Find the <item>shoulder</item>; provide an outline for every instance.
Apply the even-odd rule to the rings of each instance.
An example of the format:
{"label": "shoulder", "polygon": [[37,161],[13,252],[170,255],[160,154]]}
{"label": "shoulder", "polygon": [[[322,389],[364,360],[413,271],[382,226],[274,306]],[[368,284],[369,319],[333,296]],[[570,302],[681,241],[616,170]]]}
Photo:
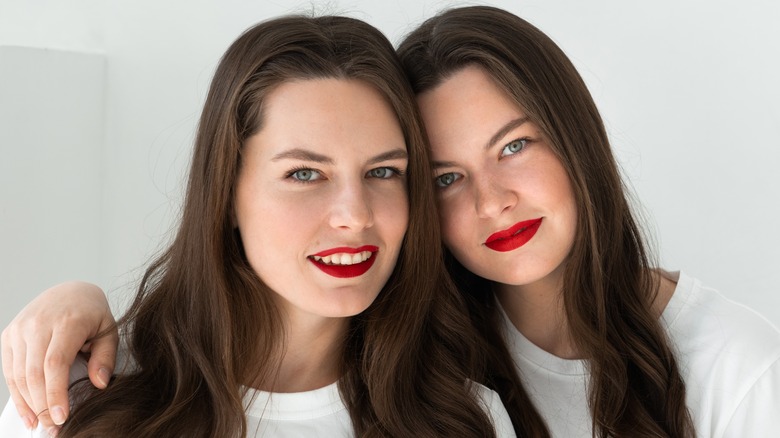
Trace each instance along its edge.
{"label": "shoulder", "polygon": [[780,330],[755,310],[728,299],[716,290],[704,285],[698,280],[680,272],[674,294],[662,315],[662,319],[674,344],[678,346],[681,354],[708,353],[739,361],[760,361],[767,366],[780,357]]}
{"label": "shoulder", "polygon": [[510,417],[499,396],[496,392],[476,382],[469,382],[473,393],[491,419],[495,429],[497,438],[511,438],[516,436]]}
{"label": "shoulder", "polygon": [[[698,434],[705,436],[721,436],[728,424],[743,424],[745,419],[763,424],[775,421],[768,406],[776,406],[780,395],[780,331],[770,322],[756,311],[726,298],[716,290],[703,285],[700,281],[680,273],[677,283],[677,287],[662,317],[676,352],[679,367],[686,385],[686,402],[694,418]],[[764,404],[766,400],[773,400],[773,404]]]}
{"label": "shoulder", "polygon": [[778,359],[751,385],[739,399],[733,413],[728,416],[728,421],[723,427],[723,431],[715,430],[713,436],[734,437],[740,436],[744,437],[763,436],[770,431],[780,430],[780,417],[776,413],[776,409],[780,404],[780,359]]}

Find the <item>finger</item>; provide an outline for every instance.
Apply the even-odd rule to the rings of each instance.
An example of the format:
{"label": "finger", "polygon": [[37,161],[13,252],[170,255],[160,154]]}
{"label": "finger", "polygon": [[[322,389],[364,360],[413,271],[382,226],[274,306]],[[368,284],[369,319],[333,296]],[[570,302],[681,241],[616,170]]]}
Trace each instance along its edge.
{"label": "finger", "polygon": [[57,348],[56,334],[52,339],[52,343],[46,353],[46,357],[44,361],[44,367],[46,379],[46,405],[49,410],[49,416],[54,424],[61,425],[68,417],[69,412],[68,393],[68,385],[70,382],[70,367],[76,356],[76,352],[72,355],[65,353]]}
{"label": "finger", "polygon": [[109,384],[110,378],[115,368],[117,351],[118,337],[115,330],[112,333],[92,340],[91,352],[88,363],[88,373],[92,382],[97,388],[104,389]]}
{"label": "finger", "polygon": [[46,394],[46,390],[44,370],[44,363],[47,347],[50,342],[50,336],[46,335],[41,335],[38,331],[28,334],[29,338],[26,343],[26,359],[24,371],[29,396],[32,401],[32,407],[38,415],[38,421],[47,428],[54,425],[51,419]]}
{"label": "finger", "polygon": [[26,346],[24,342],[17,341],[19,337],[15,335],[13,350],[12,363],[13,369],[11,375],[13,376],[15,388],[28,406],[34,411],[37,409],[29,393],[26,372]]}
{"label": "finger", "polygon": [[34,412],[25,400],[17,388],[16,381],[14,377],[13,354],[13,350],[10,345],[10,335],[5,329],[2,334],[2,367],[6,382],[10,395],[19,415],[22,419],[28,429],[31,429],[37,425],[37,420]]}
{"label": "finger", "polygon": [[46,394],[46,401],[53,424],[62,425],[69,414],[68,388],[70,381],[70,370],[83,342],[83,337],[75,333],[70,333],[66,330],[54,330],[45,358],[44,363]]}

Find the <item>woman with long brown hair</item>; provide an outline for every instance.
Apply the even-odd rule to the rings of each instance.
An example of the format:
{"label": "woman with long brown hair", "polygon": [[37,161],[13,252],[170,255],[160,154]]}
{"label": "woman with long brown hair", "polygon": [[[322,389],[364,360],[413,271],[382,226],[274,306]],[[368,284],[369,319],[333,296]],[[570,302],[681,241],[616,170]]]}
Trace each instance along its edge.
{"label": "woman with long brown hair", "polygon": [[[780,332],[754,312],[732,302],[683,273],[666,272],[655,267],[629,203],[600,115],[582,79],[560,48],[534,26],[508,12],[490,7],[466,7],[445,11],[422,24],[403,41],[398,51],[419,103],[431,146],[442,234],[448,265],[471,309],[472,320],[480,333],[487,370],[474,376],[500,393],[520,436],[617,437],[767,436],[780,428],[780,419],[773,411],[780,403]],[[88,326],[99,324],[102,312],[95,312]]]}
{"label": "woman with long brown hair", "polygon": [[490,7],[468,7],[448,10],[422,24],[401,43],[398,52],[418,99],[432,151],[443,236],[452,273],[470,303],[476,327],[481,328],[491,366],[486,382],[500,393],[517,427],[533,436],[580,437],[623,437],[764,436],[780,429],[780,332],[756,313],[734,303],[682,273],[672,273],[654,268],[633,214],[600,115],[582,79],[561,49],[539,29],[509,12]]}
{"label": "woman with long brown hair", "polygon": [[[172,245],[147,269],[134,302],[119,323],[127,342],[127,360],[104,391],[78,382],[70,391],[76,403],[59,432],[60,437],[123,436],[133,437],[346,436],[515,436],[498,396],[469,380],[480,361],[464,303],[445,273],[437,221],[429,213],[434,200],[427,149],[414,100],[391,44],[378,30],[358,20],[341,17],[283,17],[251,27],[227,49],[215,73],[200,119],[180,226]],[[30,435],[8,407],[0,423],[2,437]],[[4,356],[10,366],[35,362],[18,351]]]}

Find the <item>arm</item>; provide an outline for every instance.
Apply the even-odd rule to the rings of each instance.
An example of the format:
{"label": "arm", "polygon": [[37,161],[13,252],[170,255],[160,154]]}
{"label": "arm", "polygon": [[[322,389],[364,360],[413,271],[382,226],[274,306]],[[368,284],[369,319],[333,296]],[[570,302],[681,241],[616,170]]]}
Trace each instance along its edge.
{"label": "arm", "polygon": [[516,438],[516,434],[508,413],[499,396],[495,391],[493,391],[482,385],[474,383],[476,394],[482,406],[485,410],[492,422],[496,433],[496,438]]}
{"label": "arm", "polygon": [[26,306],[2,332],[2,365],[5,378],[18,413],[27,427],[34,428],[40,420],[45,429],[64,422],[69,412],[68,394],[69,370],[79,352],[88,353],[88,374],[91,381],[97,388],[105,388],[114,369],[118,336],[115,322],[103,291],[95,285],[81,282],[67,282],[46,290]]}
{"label": "arm", "polygon": [[741,437],[760,437],[775,433],[780,429],[780,415],[778,415],[778,406],[780,406],[780,358],[778,358],[761,376],[750,388],[740,402],[735,412],[731,417],[725,430],[721,435],[715,430],[712,436],[720,436],[724,438]]}

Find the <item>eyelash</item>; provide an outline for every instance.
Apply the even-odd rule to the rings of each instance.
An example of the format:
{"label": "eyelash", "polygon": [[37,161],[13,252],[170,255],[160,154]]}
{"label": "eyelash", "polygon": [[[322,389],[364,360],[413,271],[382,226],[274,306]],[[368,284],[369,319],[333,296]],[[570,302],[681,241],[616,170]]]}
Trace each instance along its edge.
{"label": "eyelash", "polygon": [[[502,158],[519,154],[524,150],[525,150],[531,140],[526,137],[522,137],[524,138],[519,138],[511,141],[504,145],[501,149],[499,154],[499,158]],[[504,155],[504,151],[511,145],[518,143],[519,142],[521,144],[520,149],[516,151],[506,155]]]}
{"label": "eyelash", "polygon": [[[499,159],[519,154],[525,150],[531,141],[528,137],[523,137],[511,141],[504,145],[501,149],[499,155]],[[443,174],[442,174],[435,178],[434,182],[439,190],[445,190],[451,186],[464,176],[456,172],[448,172]],[[519,142],[521,145],[520,149],[510,154],[504,155],[503,153],[509,146]],[[450,184],[444,185],[440,184],[441,179],[448,175],[452,175],[454,178]]]}
{"label": "eyelash", "polygon": [[384,166],[376,168],[370,170],[365,174],[368,175],[373,171],[380,169],[385,169],[389,170],[392,174],[391,176],[384,178],[379,177],[375,177],[375,178],[384,179],[388,179],[400,177],[405,175],[405,172],[398,168],[393,166]]}
{"label": "eyelash", "polygon": [[[448,188],[453,184],[463,177],[462,176],[462,175],[458,173],[454,172],[449,172],[442,174],[435,178],[434,182],[436,186],[436,188],[440,190],[444,190]],[[453,175],[454,178],[450,184],[444,185],[440,184],[441,179],[448,175]]]}
{"label": "eyelash", "polygon": [[[293,181],[297,183],[310,184],[322,179],[322,174],[320,171],[304,166],[299,166],[291,169],[287,172],[285,178]],[[393,166],[382,166],[369,170],[366,174],[367,177],[373,171],[380,169],[387,169],[393,174],[385,178],[379,177],[372,177],[379,179],[388,179],[397,178],[405,175],[405,171]],[[309,171],[317,174],[320,177],[313,180],[304,180],[296,178],[295,174],[301,171]]]}
{"label": "eyelash", "polygon": [[321,173],[318,171],[309,167],[303,166],[298,166],[289,170],[286,174],[286,179],[290,179],[296,183],[309,184],[319,179],[313,180],[304,180],[295,178],[295,174],[302,171],[309,171],[317,174],[321,176]]}

